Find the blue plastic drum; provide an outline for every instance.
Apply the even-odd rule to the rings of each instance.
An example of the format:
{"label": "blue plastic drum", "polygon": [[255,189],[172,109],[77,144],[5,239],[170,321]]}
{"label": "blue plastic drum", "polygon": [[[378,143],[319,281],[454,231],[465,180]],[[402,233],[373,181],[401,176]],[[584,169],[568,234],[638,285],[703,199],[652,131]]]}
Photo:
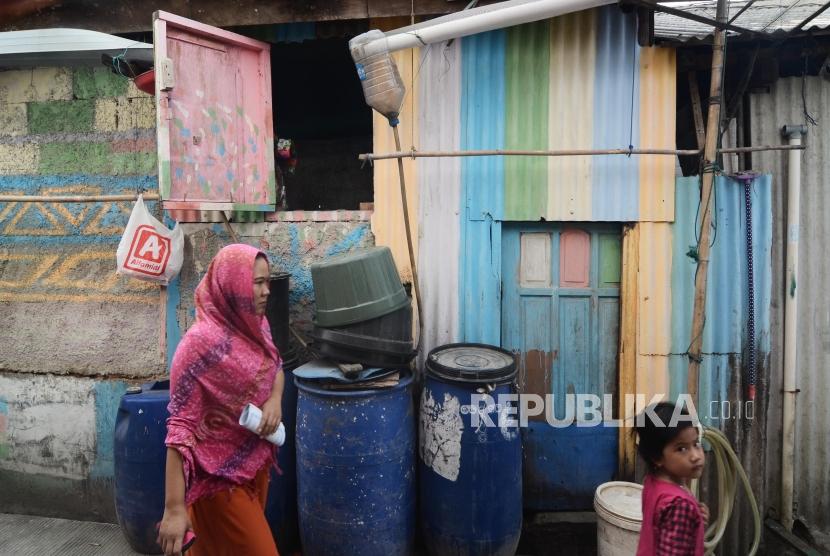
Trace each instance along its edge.
{"label": "blue plastic drum", "polygon": [[383,389],[349,391],[324,389],[307,381],[296,379],[298,390],[296,437],[299,516],[303,553],[307,556],[387,556],[412,554],[414,540],[416,492],[415,487],[415,428],[412,395],[412,376],[407,372],[396,386]]}
{"label": "blue plastic drum", "polygon": [[433,349],[427,357],[425,378],[420,407],[420,516],[427,550],[433,556],[465,555],[514,556],[522,529],[522,457],[516,398],[504,398],[515,393],[516,365],[512,354],[497,347],[478,344],[450,344]]}
{"label": "blue plastic drum", "polygon": [[114,456],[115,505],[118,522],[131,547],[136,551],[145,554],[158,554],[163,552],[156,542],[157,535],[156,524],[163,518],[164,502],[166,451],[165,440],[167,432],[166,423],[168,416],[167,407],[170,397],[168,380],[145,384],[140,388],[132,388],[122,397],[115,425]]}
{"label": "blue plastic drum", "polygon": [[297,482],[295,429],[297,402],[297,388],[294,382],[293,370],[284,366],[285,380],[282,401],[282,419],[286,432],[285,442],[278,450],[278,466],[281,471],[272,470],[268,496],[265,509],[265,513],[280,554],[292,554],[300,551],[300,544],[297,503]]}

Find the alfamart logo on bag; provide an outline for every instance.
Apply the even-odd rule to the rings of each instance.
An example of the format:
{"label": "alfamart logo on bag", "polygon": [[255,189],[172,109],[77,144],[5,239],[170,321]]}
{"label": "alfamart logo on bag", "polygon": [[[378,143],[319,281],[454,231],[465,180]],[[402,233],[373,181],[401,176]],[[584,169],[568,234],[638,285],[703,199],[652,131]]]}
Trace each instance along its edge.
{"label": "alfamart logo on bag", "polygon": [[156,232],[153,226],[141,225],[136,229],[127,259],[124,264],[124,268],[152,276],[159,276],[165,272],[170,253],[170,239],[162,236]]}

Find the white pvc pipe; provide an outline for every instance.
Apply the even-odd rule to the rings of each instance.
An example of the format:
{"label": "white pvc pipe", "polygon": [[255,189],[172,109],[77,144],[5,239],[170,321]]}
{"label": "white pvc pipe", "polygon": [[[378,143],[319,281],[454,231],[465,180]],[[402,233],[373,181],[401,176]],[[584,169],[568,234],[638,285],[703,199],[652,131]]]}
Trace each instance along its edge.
{"label": "white pvc pipe", "polygon": [[454,13],[419,24],[387,32],[385,38],[369,42],[362,46],[362,56],[368,56],[386,50],[391,52],[448,40],[497,29],[545,19],[610,4],[616,3],[616,0],[510,0],[490,5]]}
{"label": "white pvc pipe", "polygon": [[[793,524],[795,421],[796,417],[797,366],[797,352],[796,348],[797,332],[798,282],[797,278],[800,213],[801,152],[793,149],[788,156],[788,204],[786,228],[787,240],[785,286],[784,366],[783,373],[783,404],[781,520],[784,527],[791,532]],[[806,126],[785,126],[783,132],[793,146],[801,145],[802,135],[806,133]]]}

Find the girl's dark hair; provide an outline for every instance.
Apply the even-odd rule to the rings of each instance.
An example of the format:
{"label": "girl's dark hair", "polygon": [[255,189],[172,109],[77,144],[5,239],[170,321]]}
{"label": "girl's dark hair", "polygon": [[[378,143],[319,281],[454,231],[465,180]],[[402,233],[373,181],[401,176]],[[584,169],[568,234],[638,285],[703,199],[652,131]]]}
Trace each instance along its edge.
{"label": "girl's dark hair", "polygon": [[[652,473],[657,471],[656,461],[662,457],[664,448],[685,429],[695,426],[690,414],[685,406],[680,410],[676,422],[672,421],[676,408],[675,404],[667,402],[661,402],[649,407],[636,417],[635,429],[639,439],[638,452],[647,464]],[[657,420],[653,419],[652,415],[656,416]]]}

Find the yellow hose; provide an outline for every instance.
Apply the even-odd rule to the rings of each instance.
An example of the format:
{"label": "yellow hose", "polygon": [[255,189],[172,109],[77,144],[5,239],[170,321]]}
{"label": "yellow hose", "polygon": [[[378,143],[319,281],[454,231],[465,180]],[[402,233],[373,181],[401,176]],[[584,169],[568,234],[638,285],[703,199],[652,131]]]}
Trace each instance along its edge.
{"label": "yellow hose", "polygon": [[725,435],[718,430],[710,427],[703,427],[703,437],[711,446],[713,456],[717,470],[718,494],[718,508],[719,512],[717,518],[711,522],[705,533],[705,547],[707,555],[713,554],[715,549],[722,539],[732,512],[736,498],[739,477],[752,509],[754,524],[754,534],[753,543],[748,555],[755,556],[759,547],[761,535],[761,522],[759,510],[745,471]]}

